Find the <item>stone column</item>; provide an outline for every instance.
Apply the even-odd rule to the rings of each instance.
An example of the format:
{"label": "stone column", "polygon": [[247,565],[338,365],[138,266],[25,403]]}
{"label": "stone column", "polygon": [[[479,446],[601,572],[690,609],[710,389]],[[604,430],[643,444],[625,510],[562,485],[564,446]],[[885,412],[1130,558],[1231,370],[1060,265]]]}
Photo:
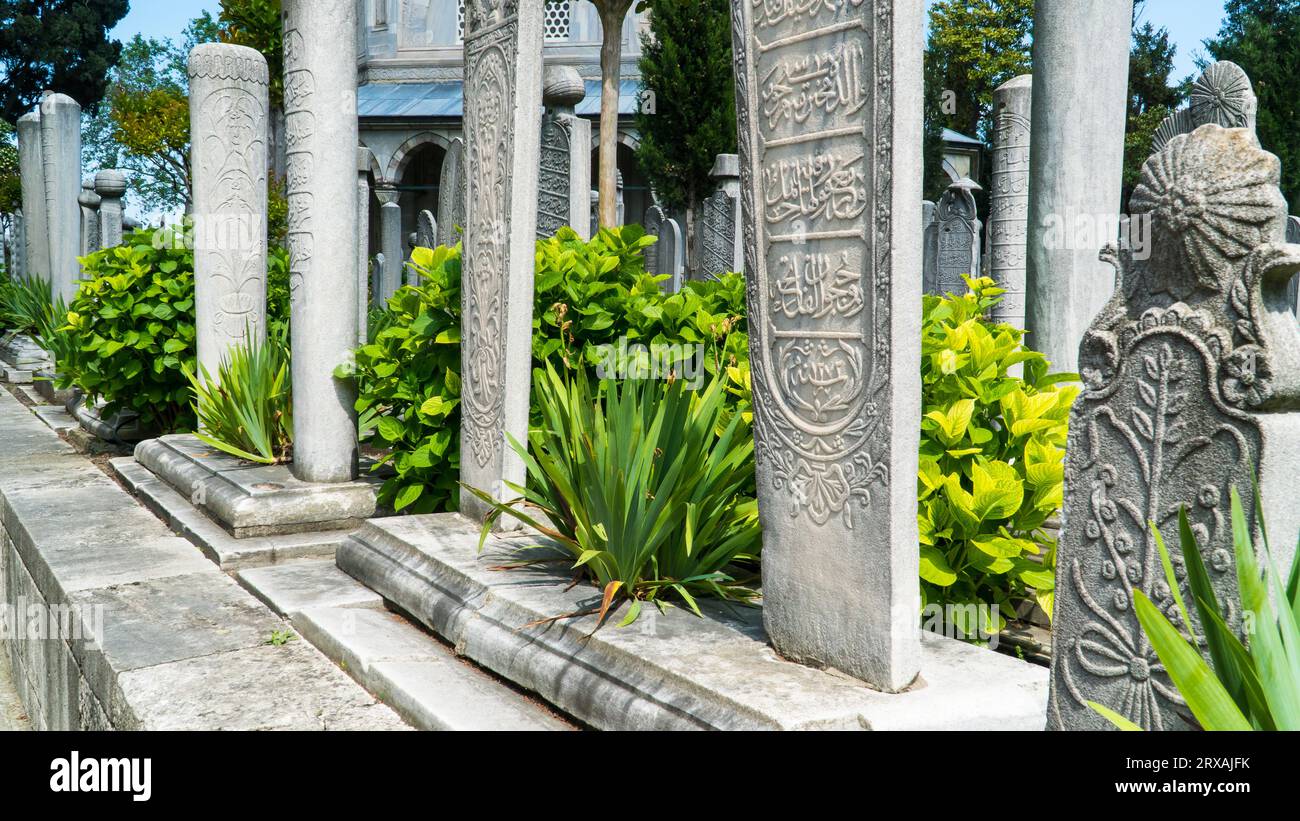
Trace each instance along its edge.
{"label": "stone column", "polygon": [[585,97],[585,85],[575,68],[567,66],[550,66],[544,73],[543,98],[546,108],[541,127],[539,189],[537,232],[539,238],[552,237],[561,227],[570,226],[586,240],[590,237],[590,201],[587,195],[591,188],[590,165],[591,122],[574,114],[575,106]]}
{"label": "stone column", "polygon": [[221,362],[233,347],[249,338],[259,345],[266,341],[266,324],[268,119],[268,70],[265,58],[256,50],[242,46],[216,43],[196,46],[189,54],[191,158],[193,189],[195,299],[198,365],[216,380]]}
{"label": "stone column", "polygon": [[465,202],[464,145],[462,140],[454,139],[444,157],[440,176],[438,209],[436,217],[438,245],[453,246],[459,239],[458,229],[464,228]]}
{"label": "stone column", "polygon": [[1058,549],[1048,727],[1058,729],[1102,729],[1111,725],[1086,705],[1094,700],[1147,729],[1182,729],[1184,707],[1136,617],[1133,602],[1141,591],[1183,631],[1204,636],[1201,625],[1183,625],[1159,555],[1152,522],[1173,552],[1174,577],[1190,606],[1186,567],[1179,550],[1179,510],[1184,508],[1229,629],[1241,637],[1245,618],[1239,594],[1230,513],[1230,490],[1240,493],[1248,522],[1255,523],[1254,484],[1257,480],[1269,532],[1274,568],[1290,568],[1300,516],[1294,493],[1300,484],[1300,336],[1294,316],[1282,304],[1288,280],[1300,271],[1300,245],[1285,244],[1286,203],[1278,187],[1281,167],[1277,157],[1262,150],[1251,130],[1208,124],[1176,137],[1146,163],[1131,199],[1133,218],[1150,218],[1153,245],[1149,255],[1110,246],[1104,254],[1116,272],[1112,296],[1083,337],[1078,359],[1084,387],[1071,409],[1064,475],[1063,526]]}
{"label": "stone column", "polygon": [[[528,428],[535,235],[541,101],[542,3],[508,3],[497,0],[467,5],[465,27],[465,133],[467,182],[465,244],[462,266],[462,379],[461,480],[500,499],[511,493],[502,482],[525,483],[524,463],[507,443],[506,432],[525,442]],[[488,512],[486,506],[470,493],[462,491],[460,510],[479,519]]]}
{"label": "stone column", "polygon": [[380,291],[375,298],[382,304],[386,304],[388,299],[393,296],[401,285],[402,261],[405,257],[403,249],[400,200],[400,193],[390,186],[377,186],[376,195],[380,203],[380,229],[381,249],[389,263],[385,268]]}
{"label": "stone column", "polygon": [[1032,75],[1022,75],[1005,83],[994,91],[994,133],[989,201],[988,248],[989,274],[1006,292],[1000,305],[995,309],[994,318],[1022,329],[1025,325],[1025,288],[1026,248],[1029,202]]}
{"label": "stone column", "polygon": [[23,212],[21,208],[12,215],[11,262],[13,266],[13,280],[18,281],[26,279],[26,238],[25,234],[26,228]]}
{"label": "stone column", "polygon": [[127,187],[125,175],[119,170],[107,169],[97,172],[94,181],[94,188],[101,201],[99,210],[100,224],[100,240],[101,248],[111,248],[121,244],[124,226],[122,199]]}
{"label": "stone column", "polygon": [[1132,0],[1036,0],[1034,18],[1032,108],[1036,117],[1032,133],[1026,284],[1028,344],[1046,355],[1057,372],[1075,372],[1078,347],[1087,326],[1112,292],[1113,274],[1097,257],[1101,246],[1114,238],[1077,229],[1102,223],[1114,224],[1120,210]]}
{"label": "stone column", "polygon": [[368,175],[370,171],[372,156],[370,150],[361,145],[357,150],[357,228],[357,268],[356,272],[358,313],[358,327],[357,342],[358,346],[366,344],[368,336],[368,320],[370,300],[369,287],[369,199],[370,195]]}
{"label": "stone column", "polygon": [[46,220],[44,169],[41,153],[40,111],[34,111],[19,118],[17,124],[23,210],[25,223],[24,244],[26,256],[26,276],[39,277],[46,280],[50,279],[48,230]]}
{"label": "stone column", "polygon": [[56,93],[45,96],[40,105],[41,152],[44,175],[49,254],[49,273],[53,294],[69,301],[75,296],[81,271],[78,259],[80,248],[80,207],[78,201],[81,191],[81,107],[76,101],[66,95]]}
{"label": "stone column", "polygon": [[[921,257],[919,253],[923,5],[919,0],[819,4],[798,14],[781,4],[734,1],[732,7],[746,267],[749,287],[750,342],[759,505],[763,531],[764,625],[778,652],[793,660],[829,665],[891,693],[907,687],[918,675],[920,654],[916,472],[919,446]],[[801,106],[816,93],[821,101],[811,112]],[[822,67],[815,77],[807,73],[808,64]]]}
{"label": "stone column", "polygon": [[356,243],[357,239],[356,179],[358,132],[356,109],[356,3],[351,0],[284,0],[285,97],[292,312],[292,371],[295,438],[292,471],[298,479],[314,482],[344,482],[357,476],[358,454],[354,384],[334,377],[335,368],[349,362],[357,337]]}
{"label": "stone column", "polygon": [[99,219],[98,210],[101,198],[94,192],[94,182],[92,177],[82,180],[82,189],[78,199],[80,210],[80,235],[81,239],[80,256],[86,256],[99,250]]}

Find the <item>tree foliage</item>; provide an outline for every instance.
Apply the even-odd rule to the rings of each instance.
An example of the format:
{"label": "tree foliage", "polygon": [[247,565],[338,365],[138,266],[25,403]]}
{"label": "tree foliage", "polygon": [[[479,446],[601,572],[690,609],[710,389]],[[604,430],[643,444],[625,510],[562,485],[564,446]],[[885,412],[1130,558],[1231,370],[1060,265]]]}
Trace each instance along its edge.
{"label": "tree foliage", "polygon": [[715,187],[709,174],[718,153],[734,153],[737,145],[729,0],[658,0],[651,15],[651,33],[643,36],[640,69],[646,97],[635,122],[642,138],[636,156],[660,203],[670,210],[685,209],[687,216],[687,248],[693,247],[695,215],[698,205]]}
{"label": "tree foliage", "polygon": [[1137,24],[1143,4],[1142,0],[1134,5],[1134,24],[1129,69],[1127,114],[1122,201],[1126,204],[1140,177],[1142,166],[1149,155],[1155,131],[1166,117],[1179,106],[1185,94],[1182,87],[1169,85],[1177,46],[1170,42],[1167,28],[1155,28],[1149,21],[1141,25]]}
{"label": "tree foliage", "polygon": [[1300,210],[1300,97],[1296,92],[1296,83],[1300,73],[1300,0],[1226,0],[1225,17],[1217,37],[1205,42],[1206,49],[1215,60],[1227,60],[1238,64],[1251,78],[1259,103],[1257,128],[1262,147],[1280,157],[1282,168],[1282,189],[1293,212]]}
{"label": "tree foliage", "polygon": [[128,0],[0,0],[0,73],[4,81],[0,85],[0,118],[12,124],[39,102],[41,91],[48,89],[69,95],[87,109],[94,111],[106,92],[109,72],[118,60],[122,44],[108,38],[107,33],[129,10]]}
{"label": "tree foliage", "polygon": [[268,63],[270,104],[274,108],[281,106],[283,99],[283,35],[280,0],[222,0],[218,20],[220,41],[253,48],[263,54]]}

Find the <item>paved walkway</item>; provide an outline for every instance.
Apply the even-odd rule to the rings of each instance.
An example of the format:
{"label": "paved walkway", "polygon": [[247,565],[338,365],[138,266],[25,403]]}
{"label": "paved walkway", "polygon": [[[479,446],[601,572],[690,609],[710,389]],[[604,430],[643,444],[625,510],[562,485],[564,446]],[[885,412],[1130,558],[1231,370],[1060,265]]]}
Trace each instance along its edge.
{"label": "paved walkway", "polygon": [[19,730],[30,730],[31,726],[25,710],[22,705],[13,684],[10,665],[7,651],[0,653],[0,731]]}

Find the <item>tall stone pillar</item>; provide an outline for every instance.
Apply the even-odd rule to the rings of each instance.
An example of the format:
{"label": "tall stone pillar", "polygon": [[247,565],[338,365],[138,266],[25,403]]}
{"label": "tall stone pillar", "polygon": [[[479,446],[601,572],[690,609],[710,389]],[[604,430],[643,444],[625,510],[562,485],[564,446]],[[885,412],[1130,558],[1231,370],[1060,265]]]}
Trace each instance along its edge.
{"label": "tall stone pillar", "polygon": [[267,201],[268,136],[269,132],[268,66],[260,52],[243,46],[213,43],[196,46],[189,54],[191,155],[193,190],[195,301],[198,363],[214,380],[230,348],[249,339],[261,345],[266,339]]}
{"label": "tall stone pillar", "polygon": [[[901,691],[918,676],[920,657],[916,484],[920,406],[920,175],[923,5],[920,0],[873,0],[861,3],[819,3],[797,13],[785,5],[736,0],[732,6],[746,273],[753,281],[748,293],[760,518],[763,526],[764,627],[779,653],[795,660],[832,666],[885,691]],[[810,110],[804,104],[816,94],[820,102]]]}
{"label": "tall stone pillar", "polygon": [[574,109],[585,95],[585,85],[575,68],[567,66],[550,66],[544,73],[543,98],[546,107],[541,126],[539,189],[537,232],[539,238],[552,237],[561,227],[570,226],[584,239],[588,239],[591,217],[588,193],[591,187],[590,167],[591,122],[575,114]]}
{"label": "tall stone pillar", "polygon": [[292,371],[295,438],[292,471],[298,479],[315,482],[345,482],[357,476],[358,451],[354,384],[334,377],[335,368],[348,362],[357,337],[357,290],[355,279],[357,229],[356,178],[358,123],[356,112],[356,3],[351,0],[284,0],[285,97],[292,313]]}
{"label": "tall stone pillar", "polygon": [[358,310],[357,314],[358,322],[357,345],[363,345],[367,342],[370,298],[369,287],[369,203],[370,193],[368,176],[371,166],[371,151],[360,145],[357,149],[357,226],[358,230],[356,245],[357,260],[356,279]]}
{"label": "tall stone pillar", "polygon": [[124,224],[122,200],[127,188],[125,175],[120,170],[106,169],[97,172],[94,181],[95,192],[100,198],[100,238],[101,248],[111,248],[121,244]]}
{"label": "tall stone pillar", "polygon": [[[534,262],[541,93],[543,4],[485,0],[467,6],[465,26],[465,130],[467,190],[462,282],[462,377],[461,480],[500,499],[511,493],[502,482],[524,483],[524,463],[507,443],[506,434],[525,442],[528,428]],[[471,493],[462,491],[460,509],[467,515],[481,519],[489,509]]]}
{"label": "tall stone pillar", "polygon": [[17,124],[23,210],[25,226],[24,243],[26,258],[26,276],[50,280],[48,229],[46,221],[46,210],[44,172],[41,147],[40,111],[34,111],[19,118]]}
{"label": "tall stone pillar", "polygon": [[383,305],[392,297],[401,286],[403,263],[405,257],[402,238],[402,217],[400,205],[400,193],[390,186],[379,186],[375,192],[380,204],[380,232],[381,248],[387,262],[381,282],[381,291],[375,297]]}
{"label": "tall stone pillar", "polygon": [[78,199],[80,210],[80,255],[85,256],[98,251],[100,246],[99,233],[99,213],[100,198],[94,191],[94,182],[92,177],[83,180],[81,185],[82,189]]}
{"label": "tall stone pillar", "polygon": [[994,137],[992,154],[991,189],[989,194],[988,247],[989,274],[1006,293],[995,311],[994,318],[1021,329],[1025,327],[1025,290],[1026,250],[1029,202],[1032,75],[1021,75],[1000,86],[994,93]]}
{"label": "tall stone pillar", "polygon": [[1132,0],[1036,0],[1034,18],[1032,108],[1034,115],[1030,156],[1029,229],[1026,285],[1028,344],[1046,355],[1056,371],[1075,372],[1078,347],[1089,322],[1104,305],[1113,288],[1113,272],[1097,258],[1102,245],[1116,239],[1094,229],[1097,224],[1115,224],[1120,210]]}
{"label": "tall stone pillar", "polygon": [[80,248],[80,207],[78,201],[81,191],[81,107],[76,101],[66,95],[56,93],[45,96],[40,105],[41,151],[44,175],[50,270],[49,274],[53,293],[69,301],[75,296],[81,271],[78,259]]}

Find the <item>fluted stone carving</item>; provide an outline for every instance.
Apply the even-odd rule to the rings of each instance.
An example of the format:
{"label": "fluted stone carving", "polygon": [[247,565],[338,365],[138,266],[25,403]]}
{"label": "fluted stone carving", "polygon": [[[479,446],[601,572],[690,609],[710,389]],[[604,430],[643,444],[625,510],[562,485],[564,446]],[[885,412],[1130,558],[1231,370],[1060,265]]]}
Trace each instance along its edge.
{"label": "fluted stone carving", "polygon": [[48,94],[40,104],[41,155],[44,174],[46,214],[49,251],[49,275],[53,293],[71,302],[76,292],[81,270],[78,258],[80,251],[80,206],[78,201],[81,191],[81,106],[67,94]]}
{"label": "fluted stone carving", "polygon": [[22,196],[25,227],[24,246],[26,253],[26,270],[29,277],[37,277],[50,280],[48,229],[46,219],[44,171],[41,149],[40,111],[34,111],[19,118],[17,125]]}
{"label": "fluted stone carving", "polygon": [[1032,75],[1022,75],[1005,83],[994,91],[994,130],[992,154],[991,187],[989,194],[988,244],[987,251],[989,275],[1006,292],[995,310],[994,318],[1023,329],[1025,325],[1025,277],[1028,230],[1032,85]]}

